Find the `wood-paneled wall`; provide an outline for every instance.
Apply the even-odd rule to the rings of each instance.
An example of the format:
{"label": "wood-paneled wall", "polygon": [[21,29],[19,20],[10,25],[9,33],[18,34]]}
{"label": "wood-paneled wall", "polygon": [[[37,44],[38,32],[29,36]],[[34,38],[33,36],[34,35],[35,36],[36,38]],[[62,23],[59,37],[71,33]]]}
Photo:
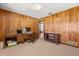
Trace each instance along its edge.
{"label": "wood-paneled wall", "polygon": [[38,23],[39,23],[38,19],[28,16],[26,16],[12,12],[1,9],[0,10],[0,39],[1,41],[4,36],[5,33],[5,35],[8,34],[15,34],[17,29],[19,29],[23,27],[31,27],[32,31],[34,34],[34,38],[37,38],[36,34],[37,36],[38,34]]}
{"label": "wood-paneled wall", "polygon": [[60,42],[63,43],[71,45],[78,47],[79,47],[79,6],[73,8],[57,13],[56,13],[52,15],[45,17],[44,16],[45,22],[44,20],[45,26],[45,32],[54,33],[60,33],[61,37],[60,40],[61,38]]}

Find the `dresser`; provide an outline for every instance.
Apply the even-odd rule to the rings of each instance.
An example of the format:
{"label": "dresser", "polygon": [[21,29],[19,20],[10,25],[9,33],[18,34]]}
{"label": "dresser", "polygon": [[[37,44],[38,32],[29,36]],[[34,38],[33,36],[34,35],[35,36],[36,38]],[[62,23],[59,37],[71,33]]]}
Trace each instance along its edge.
{"label": "dresser", "polygon": [[51,42],[58,44],[60,43],[60,34],[56,33],[44,33],[44,40]]}

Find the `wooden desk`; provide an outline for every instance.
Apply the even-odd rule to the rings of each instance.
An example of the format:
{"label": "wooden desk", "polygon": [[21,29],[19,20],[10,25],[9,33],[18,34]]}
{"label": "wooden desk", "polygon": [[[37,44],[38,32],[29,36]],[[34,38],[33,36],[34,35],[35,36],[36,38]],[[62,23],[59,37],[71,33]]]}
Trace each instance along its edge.
{"label": "wooden desk", "polygon": [[7,39],[5,38],[14,38],[15,36],[15,40],[18,42],[16,43],[20,42],[24,43],[25,39],[32,40],[32,33],[28,34],[29,33],[18,33],[20,34],[16,34],[6,35],[3,41],[3,48],[7,47]]}

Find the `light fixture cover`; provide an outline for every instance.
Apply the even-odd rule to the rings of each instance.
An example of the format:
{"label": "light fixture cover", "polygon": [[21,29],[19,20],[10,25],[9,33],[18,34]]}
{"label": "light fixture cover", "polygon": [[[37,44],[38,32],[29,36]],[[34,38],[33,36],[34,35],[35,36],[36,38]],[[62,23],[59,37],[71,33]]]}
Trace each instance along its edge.
{"label": "light fixture cover", "polygon": [[35,4],[32,6],[32,10],[40,10],[42,8],[39,4]]}

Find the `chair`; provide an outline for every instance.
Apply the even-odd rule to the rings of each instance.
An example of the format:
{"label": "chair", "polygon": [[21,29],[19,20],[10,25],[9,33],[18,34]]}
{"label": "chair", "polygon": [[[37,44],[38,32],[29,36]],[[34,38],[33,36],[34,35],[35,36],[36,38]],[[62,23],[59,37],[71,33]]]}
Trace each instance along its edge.
{"label": "chair", "polygon": [[26,27],[26,32],[27,32],[31,31],[31,28],[30,27]]}
{"label": "chair", "polygon": [[17,33],[22,33],[22,30],[17,30]]}

